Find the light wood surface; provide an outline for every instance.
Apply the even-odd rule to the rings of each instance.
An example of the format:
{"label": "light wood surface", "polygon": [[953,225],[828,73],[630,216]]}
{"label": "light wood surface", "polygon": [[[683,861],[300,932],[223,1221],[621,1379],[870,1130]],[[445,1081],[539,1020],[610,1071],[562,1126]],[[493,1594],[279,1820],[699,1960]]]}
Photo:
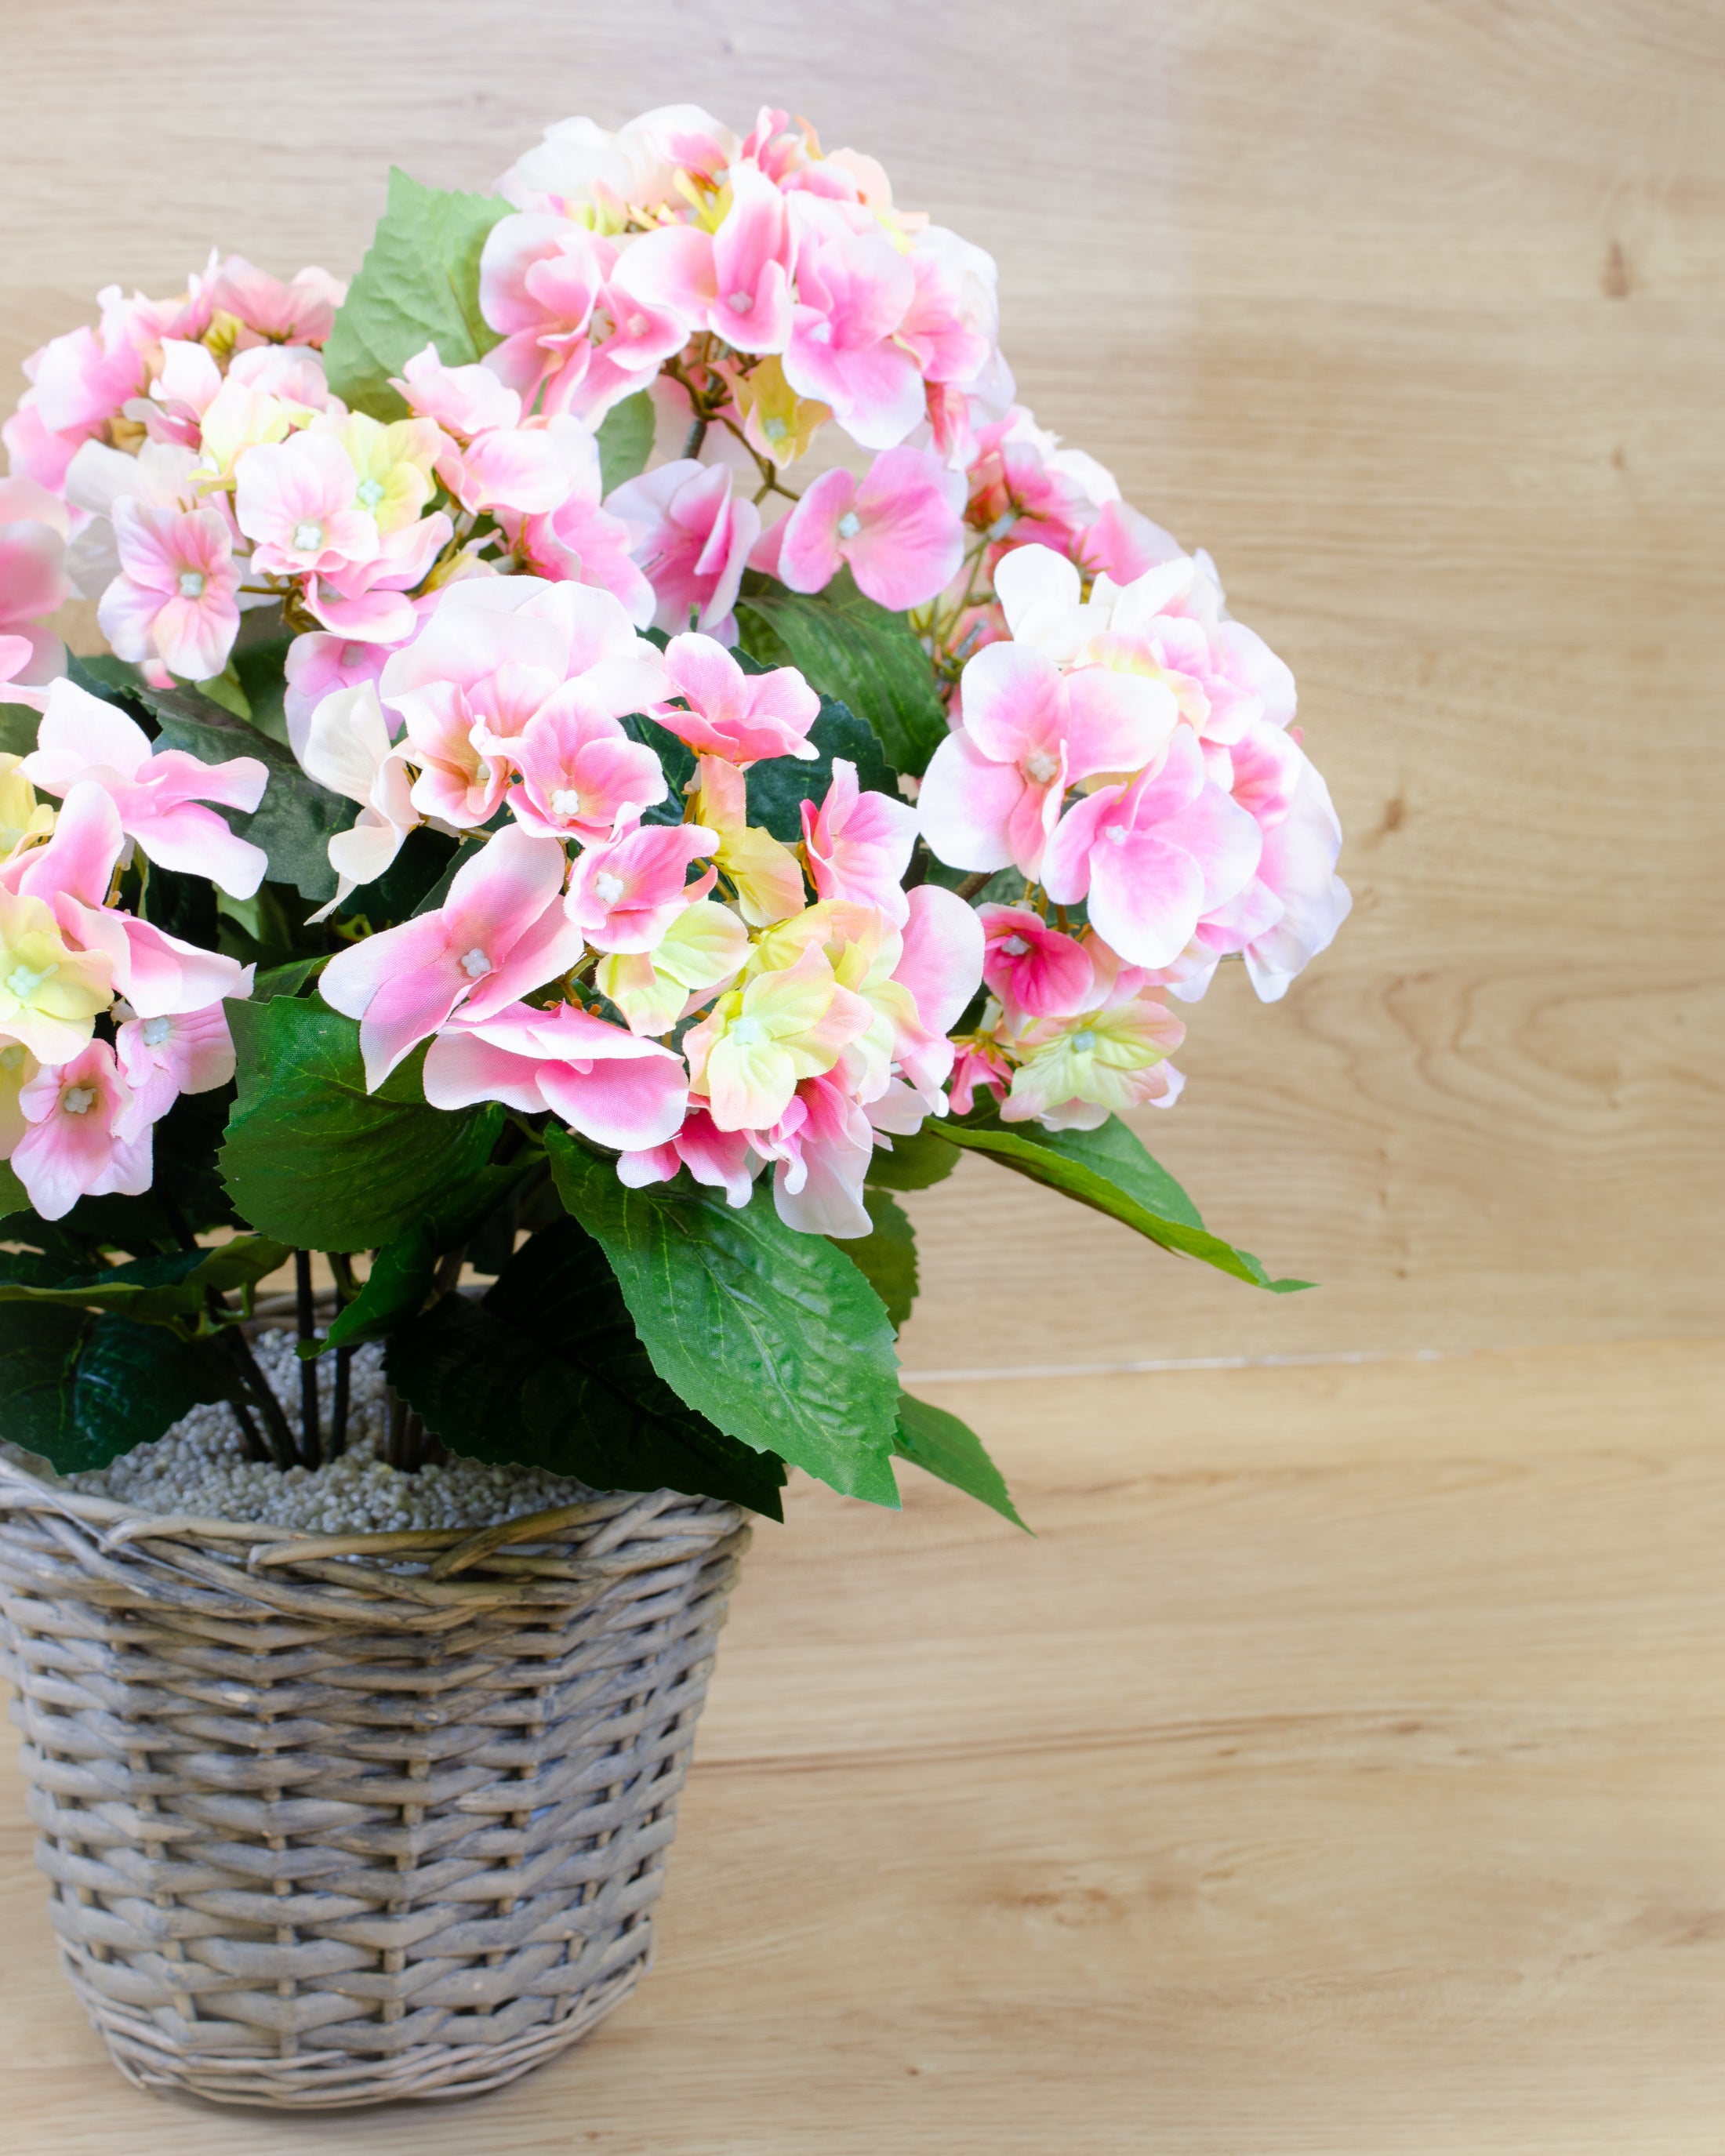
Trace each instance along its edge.
{"label": "light wood surface", "polygon": [[484,186],[548,118],[694,97],[737,119],[770,96],[884,158],[900,192],[998,254],[1009,349],[1037,413],[1112,466],[1131,499],[1219,561],[1234,603],[1295,665],[1309,744],[1333,783],[1358,906],[1338,946],[1273,1010],[1230,978],[1193,1016],[1186,1102],[1145,1132],[1222,1229],[1323,1291],[1276,1301],[1178,1264],[978,1162],[916,1200],[926,1293],[906,1354],[925,1373],[1317,1355],[1321,1366],[931,1383],[988,1436],[1043,1535],[1032,1545],[920,1482],[898,1521],[807,1491],[750,1561],[685,1805],[656,1974],[591,2045],[515,2092],[447,2113],[299,2124],[147,2105],[103,2066],[57,1979],[16,1805],[2,1806],[8,1958],[0,1974],[0,2145],[23,2156],[182,2148],[558,2151],[1210,2156],[1712,2156],[1725,2140],[1725,1671],[1719,1654],[1722,970],[1717,765],[1725,519],[1725,19],[1703,0],[1138,0],[834,5],[305,0],[285,15],[187,0],[141,14],[112,0],[0,0],[0,367],[90,313],[105,281],[170,290],[215,241],[278,270],[357,261],[393,157],[429,182]]}

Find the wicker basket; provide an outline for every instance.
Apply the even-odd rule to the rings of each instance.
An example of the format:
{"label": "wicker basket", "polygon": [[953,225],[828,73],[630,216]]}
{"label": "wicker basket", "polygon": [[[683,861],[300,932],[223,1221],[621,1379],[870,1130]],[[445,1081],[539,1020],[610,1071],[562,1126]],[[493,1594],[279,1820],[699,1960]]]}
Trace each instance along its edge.
{"label": "wicker basket", "polygon": [[54,1920],[73,1984],[122,2071],[136,2082],[234,2102],[321,2107],[475,2092],[512,2080],[582,2035],[625,1996],[648,1967],[655,1902],[726,1599],[750,1532],[737,1507],[669,1492],[610,1495],[483,1530],[318,1537],[285,1529],[147,1514],[63,1489],[0,1458],[0,1630]]}

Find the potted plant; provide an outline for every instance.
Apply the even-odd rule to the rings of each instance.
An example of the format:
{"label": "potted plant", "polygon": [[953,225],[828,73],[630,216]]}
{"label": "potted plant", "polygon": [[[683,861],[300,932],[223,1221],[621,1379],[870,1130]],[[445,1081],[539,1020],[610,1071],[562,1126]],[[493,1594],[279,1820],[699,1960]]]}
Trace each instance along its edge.
{"label": "potted plant", "polygon": [[[386,214],[352,285],[215,259],[171,301],[104,294],[101,318],[34,355],[0,486],[0,1581],[42,1863],[72,1980],[125,2072],[225,2100],[323,2106],[494,2087],[582,2034],[638,1979],[714,1643],[752,1513],[776,1519],[788,1468],[888,1506],[904,1459],[1017,1517],[975,1434],[899,1388],[894,1342],[917,1289],[913,1235],[900,1201],[975,1152],[1263,1290],[1293,1288],[1214,1235],[1121,1116],[1176,1099],[1182,1005],[1236,957],[1272,1000],[1340,925],[1337,819],[1295,732],[1289,670],[1224,608],[1217,578],[1014,401],[986,254],[893,201],[880,167],[768,109],[745,136],[680,106],[606,133],[583,119],[554,126],[485,196],[437,192],[393,172]],[[96,598],[108,653],[71,659],[41,621],[74,590]]]}

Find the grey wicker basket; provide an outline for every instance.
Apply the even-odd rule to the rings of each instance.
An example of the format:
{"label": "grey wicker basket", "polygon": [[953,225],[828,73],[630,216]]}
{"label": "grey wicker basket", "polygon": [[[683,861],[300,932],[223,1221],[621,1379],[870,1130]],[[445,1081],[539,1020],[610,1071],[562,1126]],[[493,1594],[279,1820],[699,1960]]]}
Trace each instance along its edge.
{"label": "grey wicker basket", "polygon": [[0,1636],[54,1919],[72,1983],[121,2069],[135,2082],[231,2102],[323,2107],[473,2093],[511,2081],[583,2035],[629,1992],[649,1964],[652,1917],[726,1599],[750,1532],[737,1507],[673,1493],[614,1494],[487,1529],[323,1537],[259,1526],[146,1514],[69,1491],[0,1456]]}

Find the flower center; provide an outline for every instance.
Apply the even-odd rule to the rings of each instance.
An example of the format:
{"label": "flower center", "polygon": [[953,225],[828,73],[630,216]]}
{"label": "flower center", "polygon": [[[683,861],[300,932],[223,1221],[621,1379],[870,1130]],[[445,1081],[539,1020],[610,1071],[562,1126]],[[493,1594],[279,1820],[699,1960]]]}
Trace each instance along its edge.
{"label": "flower center", "polygon": [[339,657],[339,663],[345,669],[357,669],[366,663],[371,647],[361,643],[351,642],[343,644]]}
{"label": "flower center", "polygon": [[985,536],[989,542],[999,542],[1009,535],[1019,520],[1017,511],[1007,511],[998,517],[987,529]]}
{"label": "flower center", "polygon": [[788,436],[789,430],[786,422],[782,417],[773,413],[762,420],[762,432],[768,439],[775,443],[783,440]]}
{"label": "flower center", "polygon": [[1040,750],[1031,754],[1026,760],[1024,767],[1026,776],[1037,784],[1046,785],[1052,782],[1059,769],[1059,759],[1045,750]]}
{"label": "flower center", "polygon": [[205,589],[206,579],[203,572],[196,571],[187,571],[181,573],[177,580],[177,588],[182,596],[190,600],[196,600],[201,598]]}
{"label": "flower center", "polygon": [[470,980],[476,981],[490,973],[492,969],[489,958],[482,949],[475,947],[465,954],[459,962],[463,971]]}
{"label": "flower center", "polygon": [[151,1016],[142,1022],[141,1034],[144,1043],[150,1047],[157,1047],[168,1039],[172,1030],[172,1019],[166,1015]]}
{"label": "flower center", "polygon": [[382,499],[385,490],[382,484],[374,477],[367,476],[360,480],[356,489],[357,500],[367,511],[373,511]]}
{"label": "flower center", "polygon": [[95,1103],[96,1095],[94,1088],[80,1086],[68,1087],[62,1094],[60,1103],[62,1109],[67,1113],[82,1116]]}
{"label": "flower center", "polygon": [[1088,1054],[1093,1051],[1096,1046],[1096,1034],[1089,1029],[1085,1027],[1070,1037],[1070,1047],[1077,1053]]}
{"label": "flower center", "polygon": [[745,316],[752,312],[754,303],[753,295],[746,290],[739,289],[730,295],[727,304],[733,312]]}
{"label": "flower center", "polygon": [[0,1049],[0,1066],[10,1073],[22,1069],[25,1052],[21,1044],[12,1042]]}
{"label": "flower center", "polygon": [[297,552],[314,554],[321,549],[323,539],[323,527],[319,522],[303,521],[295,526],[292,544]]}
{"label": "flower center", "polygon": [[814,325],[809,332],[810,341],[824,346],[830,344],[833,334],[831,324],[825,321],[820,321]]}
{"label": "flower center", "polygon": [[593,886],[595,893],[601,903],[608,908],[616,906],[624,896],[626,886],[623,878],[610,871],[600,871],[595,875]]}
{"label": "flower center", "polygon": [[1117,846],[1122,845],[1128,834],[1127,826],[1117,823],[1106,826],[1103,834],[1110,842]]}
{"label": "flower center", "polygon": [[576,788],[562,788],[556,790],[551,797],[551,805],[553,814],[560,818],[572,819],[579,814],[581,807],[580,797]]}
{"label": "flower center", "polygon": [[860,518],[854,510],[846,511],[839,521],[836,529],[839,536],[846,540],[853,539],[858,535],[861,528]]}
{"label": "flower center", "polygon": [[747,1047],[757,1045],[766,1037],[766,1027],[759,1017],[744,1016],[738,1019],[730,1029],[730,1039],[738,1045]]}
{"label": "flower center", "polygon": [[44,968],[36,971],[20,961],[8,975],[4,984],[8,991],[20,1003],[27,1001],[59,968],[52,963]]}
{"label": "flower center", "polygon": [[1015,934],[1005,938],[1000,947],[1006,955],[1015,957],[1025,954],[1030,947],[1025,939]]}
{"label": "flower center", "polygon": [[649,326],[648,318],[644,313],[637,312],[629,316],[624,326],[628,335],[634,338],[639,338],[644,335]]}

